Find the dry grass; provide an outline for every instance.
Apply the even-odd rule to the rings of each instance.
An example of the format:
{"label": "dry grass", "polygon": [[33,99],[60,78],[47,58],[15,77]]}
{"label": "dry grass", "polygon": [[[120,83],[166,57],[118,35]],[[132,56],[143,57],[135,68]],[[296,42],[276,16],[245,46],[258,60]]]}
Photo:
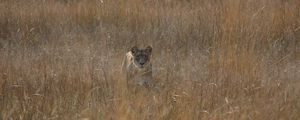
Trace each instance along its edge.
{"label": "dry grass", "polygon": [[[195,119],[222,120],[227,119],[284,120],[288,119],[295,120],[300,118],[300,52],[300,0],[128,0],[124,1],[112,0],[0,0],[0,120],[65,120],[84,119],[89,120],[118,119],[139,120],[143,119],[156,120],[186,120]],[[153,46],[153,66],[156,85],[156,90],[142,90],[137,93],[127,92],[123,76],[120,70],[122,60],[125,52],[133,45],[149,45]]]}

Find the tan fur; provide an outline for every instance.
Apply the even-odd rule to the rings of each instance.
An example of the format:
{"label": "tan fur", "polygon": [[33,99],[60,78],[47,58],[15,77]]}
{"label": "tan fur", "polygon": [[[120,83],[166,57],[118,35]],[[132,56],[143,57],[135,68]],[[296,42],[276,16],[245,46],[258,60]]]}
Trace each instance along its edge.
{"label": "tan fur", "polygon": [[122,70],[126,75],[127,84],[130,85],[134,85],[145,86],[147,87],[152,86],[152,66],[150,60],[149,62],[146,66],[142,68],[138,67],[134,61],[134,57],[131,51],[130,51],[128,52],[127,52],[125,57],[123,61]]}

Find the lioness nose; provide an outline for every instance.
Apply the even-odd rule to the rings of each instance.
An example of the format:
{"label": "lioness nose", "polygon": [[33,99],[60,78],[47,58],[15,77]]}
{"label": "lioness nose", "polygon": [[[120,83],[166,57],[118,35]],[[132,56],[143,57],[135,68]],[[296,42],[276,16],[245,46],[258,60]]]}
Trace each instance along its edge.
{"label": "lioness nose", "polygon": [[146,63],[143,62],[139,64],[143,65]]}

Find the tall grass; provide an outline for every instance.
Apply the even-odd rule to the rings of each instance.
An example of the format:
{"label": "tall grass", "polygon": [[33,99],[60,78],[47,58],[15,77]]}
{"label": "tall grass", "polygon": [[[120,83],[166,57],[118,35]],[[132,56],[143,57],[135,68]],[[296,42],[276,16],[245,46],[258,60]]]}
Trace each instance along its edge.
{"label": "tall grass", "polygon": [[[109,0],[0,0],[0,119],[37,120],[46,119],[65,120],[82,119],[90,120],[113,119],[123,119],[134,120],[147,119],[151,120],[162,119],[196,120],[201,119],[215,120],[234,119],[270,119],[275,120],[289,119],[294,120],[300,118],[300,75],[300,52],[300,2],[296,0],[152,0],[129,0],[125,1]],[[153,45],[153,72],[155,80],[155,89],[150,90],[142,89],[136,93],[128,92],[124,83],[125,79],[121,71],[121,65],[125,53],[134,45],[142,46]]]}

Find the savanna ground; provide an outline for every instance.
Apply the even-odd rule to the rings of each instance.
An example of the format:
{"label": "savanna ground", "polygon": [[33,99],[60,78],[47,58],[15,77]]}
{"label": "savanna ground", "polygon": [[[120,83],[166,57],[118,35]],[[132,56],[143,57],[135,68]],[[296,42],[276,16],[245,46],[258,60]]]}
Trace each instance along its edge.
{"label": "savanna ground", "polygon": [[[110,119],[117,120],[121,119],[136,120],[148,119],[153,120],[237,120],[241,119],[258,120],[295,120],[300,118],[300,5],[300,0],[0,0],[0,120],[67,120],[86,119],[95,120]],[[147,45],[153,45],[153,70],[157,90],[142,90],[137,93],[131,93],[127,91],[121,71],[121,65],[125,52],[134,45],[142,46]]]}

